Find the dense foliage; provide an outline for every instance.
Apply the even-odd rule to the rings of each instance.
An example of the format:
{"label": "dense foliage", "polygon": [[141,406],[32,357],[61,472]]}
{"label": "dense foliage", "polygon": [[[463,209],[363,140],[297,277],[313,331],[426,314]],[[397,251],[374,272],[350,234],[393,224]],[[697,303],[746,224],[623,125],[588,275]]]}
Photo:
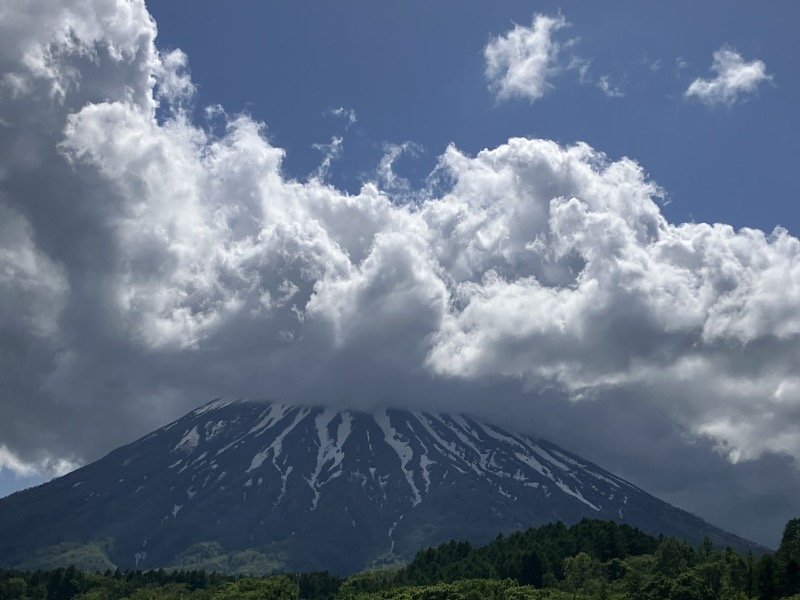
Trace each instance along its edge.
{"label": "dense foliage", "polygon": [[715,547],[708,539],[696,547],[671,537],[653,538],[630,526],[601,521],[585,520],[571,527],[557,523],[499,538],[484,547],[474,548],[468,543],[453,542],[419,552],[410,564],[402,568],[368,571],[343,579],[325,572],[281,575],[260,578],[225,575],[200,571],[110,571],[90,573],[71,568],[43,571],[0,570],[0,600],[294,600],[298,599],[315,600],[520,600],[627,599],[730,600],[791,598],[800,600],[800,518],[787,523],[778,552],[757,557]]}

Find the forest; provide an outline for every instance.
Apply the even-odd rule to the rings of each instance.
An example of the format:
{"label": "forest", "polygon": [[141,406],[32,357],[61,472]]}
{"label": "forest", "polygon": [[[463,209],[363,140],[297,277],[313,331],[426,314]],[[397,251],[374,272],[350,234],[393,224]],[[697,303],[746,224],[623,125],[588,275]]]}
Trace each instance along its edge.
{"label": "forest", "polygon": [[611,522],[585,519],[570,527],[559,522],[502,537],[480,548],[456,541],[419,551],[410,563],[400,568],[369,570],[345,578],[326,572],[277,574],[267,577],[234,576],[200,571],[139,570],[88,572],[71,567],[32,572],[0,568],[0,600],[374,600],[589,600],[648,600],[667,599],[690,600],[800,599],[800,518],[787,522],[778,551],[757,556],[715,547],[708,537],[697,547],[672,537],[652,537],[635,528]]}

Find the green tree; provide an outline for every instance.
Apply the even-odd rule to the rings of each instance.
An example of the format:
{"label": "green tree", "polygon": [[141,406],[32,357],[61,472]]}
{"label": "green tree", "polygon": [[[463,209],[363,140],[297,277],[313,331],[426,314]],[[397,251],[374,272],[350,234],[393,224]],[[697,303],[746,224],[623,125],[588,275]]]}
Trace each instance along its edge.
{"label": "green tree", "polygon": [[685,543],[680,541],[673,537],[666,537],[661,540],[655,553],[656,563],[656,569],[668,578],[674,579],[688,568],[691,558],[691,548]]}
{"label": "green tree", "polygon": [[710,559],[713,553],[714,549],[713,543],[710,538],[706,535],[703,539],[698,549],[700,561],[706,561]]}
{"label": "green tree", "polygon": [[800,518],[790,520],[785,526],[781,542],[776,555],[776,559],[778,570],[778,586],[781,593],[786,596],[800,593]]}
{"label": "green tree", "polygon": [[598,588],[602,578],[601,574],[602,572],[600,563],[595,557],[591,556],[585,552],[581,552],[573,557],[569,557],[564,560],[564,586],[566,590],[574,592],[581,591],[588,593],[592,593]]}
{"label": "green tree", "polygon": [[26,598],[28,586],[26,580],[20,577],[12,577],[3,582],[0,588],[0,595],[3,599],[16,600]]}
{"label": "green tree", "polygon": [[772,555],[768,554],[762,557],[758,563],[757,576],[757,589],[759,596],[762,600],[771,600],[778,597],[778,591],[776,583],[776,577],[775,560]]}

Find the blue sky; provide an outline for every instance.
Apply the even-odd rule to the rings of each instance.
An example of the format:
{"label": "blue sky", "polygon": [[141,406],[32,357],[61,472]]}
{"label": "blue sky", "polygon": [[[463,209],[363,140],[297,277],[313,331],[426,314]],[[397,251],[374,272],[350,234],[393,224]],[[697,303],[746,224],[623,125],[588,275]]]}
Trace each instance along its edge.
{"label": "blue sky", "polygon": [[[496,146],[513,136],[533,136],[569,143],[584,141],[615,159],[626,155],[637,160],[666,192],[669,203],[663,213],[674,223],[693,220],[772,230],[777,224],[798,231],[797,182],[793,173],[799,157],[797,135],[800,130],[800,72],[798,68],[800,7],[791,1],[754,5],[750,2],[702,3],[534,3],[431,2],[380,3],[365,1],[341,4],[309,3],[251,3],[242,11],[215,2],[154,3],[149,7],[159,27],[159,46],[183,49],[189,56],[192,77],[199,88],[198,105],[221,104],[228,112],[246,111],[267,124],[269,138],[288,151],[285,166],[289,174],[301,178],[316,168],[321,154],[311,146],[342,134],[345,151],[333,172],[334,181],[353,191],[376,168],[383,143],[416,142],[425,152],[402,165],[412,177],[425,177],[450,142],[469,153]],[[585,83],[574,69],[552,76],[553,89],[533,103],[524,98],[498,102],[487,86],[483,49],[491,37],[506,33],[513,23],[530,26],[534,14],[563,15],[570,25],[557,33],[559,41],[576,40],[561,62],[573,55],[589,63]],[[732,106],[708,106],[682,97],[693,79],[711,76],[712,53],[727,45],[749,60],[762,59],[773,78]],[[358,125],[345,133],[341,122],[324,115],[332,106],[356,110]],[[597,85],[603,75],[625,96],[608,98]]]}
{"label": "blue sky", "polygon": [[350,2],[221,3],[178,0],[145,5],[141,0],[11,0],[0,5],[0,380],[7,400],[0,409],[0,496],[78,467],[216,397],[260,397],[359,409],[393,406],[467,412],[549,438],[666,499],[746,537],[775,545],[785,520],[800,512],[800,377],[800,255],[797,164],[800,127],[800,6],[795,1],[702,3]]}

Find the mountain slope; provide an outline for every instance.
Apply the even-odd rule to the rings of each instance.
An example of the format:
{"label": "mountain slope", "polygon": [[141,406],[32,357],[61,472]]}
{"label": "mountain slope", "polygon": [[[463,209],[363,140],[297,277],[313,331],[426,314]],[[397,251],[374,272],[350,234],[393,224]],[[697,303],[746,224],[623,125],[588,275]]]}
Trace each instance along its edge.
{"label": "mountain slope", "polygon": [[510,433],[467,417],[392,410],[371,414],[256,402],[215,401],[79,470],[41,486],[0,499],[0,565],[44,566],[55,549],[62,554],[103,553],[118,566],[146,568],[166,566],[254,571],[327,569],[345,574],[379,562],[410,558],[417,549],[452,539],[485,542],[504,532],[561,520],[571,523],[585,517],[623,521],[652,533],[670,534],[696,541],[708,534],[717,543],[747,549],[756,547],[659,500],[614,475],[547,442]]}

